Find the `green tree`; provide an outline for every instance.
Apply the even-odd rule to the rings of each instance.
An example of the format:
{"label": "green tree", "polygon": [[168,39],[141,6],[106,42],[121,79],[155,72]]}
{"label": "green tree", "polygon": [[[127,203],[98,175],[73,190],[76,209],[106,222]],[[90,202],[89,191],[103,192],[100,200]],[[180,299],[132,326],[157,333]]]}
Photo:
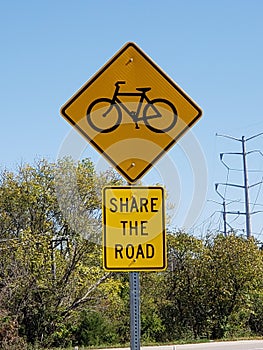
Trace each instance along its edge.
{"label": "green tree", "polygon": [[74,311],[84,307],[95,308],[107,307],[107,294],[120,288],[119,284],[114,282],[111,274],[104,272],[101,267],[101,190],[104,185],[111,185],[121,183],[119,178],[113,171],[97,175],[94,169],[94,165],[88,160],[76,163],[71,160],[67,159],[56,163],[49,163],[45,160],[41,160],[33,166],[27,164],[20,166],[17,172],[4,171],[1,175],[0,186],[0,226],[1,248],[0,300],[3,307],[11,317],[15,317],[19,324],[19,331],[30,343],[40,343],[45,345],[63,341],[68,342],[71,338],[70,332],[65,325],[78,317]]}
{"label": "green tree", "polygon": [[169,268],[164,274],[164,279],[162,285],[163,292],[162,315],[163,322],[165,326],[165,332],[163,332],[163,340],[168,341],[179,338],[192,338],[200,336],[205,330],[207,308],[206,303],[206,297],[207,291],[205,281],[203,277],[205,267],[204,263],[207,252],[202,241],[184,232],[179,232],[168,235],[168,254]]}
{"label": "green tree", "polygon": [[[207,241],[201,240],[182,232],[178,232],[168,236],[168,247],[169,269],[164,273],[163,294],[163,302],[161,306],[162,321],[165,327],[162,340],[169,341],[180,338],[196,338],[203,337],[217,339],[227,336],[237,336],[249,334],[252,324],[255,329],[259,329],[262,300],[260,291],[262,287],[262,254],[253,239],[248,240],[234,235],[226,237],[219,235]],[[257,302],[257,308],[255,308],[255,302]]]}
{"label": "green tree", "polygon": [[262,276],[262,255],[253,239],[246,239],[233,234],[225,238],[223,235],[218,235],[210,246],[210,258],[208,262],[208,272],[207,277],[209,293],[209,304],[210,308],[209,317],[211,324],[211,338],[221,338],[227,335],[231,335],[241,330],[245,331],[249,326],[249,319],[253,308],[252,303],[252,298],[261,284]]}
{"label": "green tree", "polygon": [[[93,164],[88,158],[80,162],[65,159],[52,164],[42,159],[33,165],[26,164],[21,166],[15,172],[4,170],[0,175],[0,348],[9,343],[9,350],[25,346],[25,342],[44,346],[91,345],[101,345],[106,341],[126,344],[129,340],[129,278],[127,273],[107,273],[102,269],[101,220],[101,194],[103,185],[120,185],[122,180],[112,170],[97,175]],[[205,241],[181,231],[168,233],[168,269],[162,273],[140,273],[141,291],[141,333],[143,342],[173,341],[182,338],[219,338],[252,332],[261,333],[263,300],[262,293],[262,253],[254,240],[231,235],[225,238],[220,234]]]}
{"label": "green tree", "polygon": [[155,272],[151,273],[146,271],[145,273],[141,273],[140,280],[140,288],[141,310],[141,335],[142,341],[146,344],[150,342],[159,342],[162,340],[162,336],[165,329],[161,315],[161,309],[163,301],[164,289],[159,287],[164,286],[164,274]]}

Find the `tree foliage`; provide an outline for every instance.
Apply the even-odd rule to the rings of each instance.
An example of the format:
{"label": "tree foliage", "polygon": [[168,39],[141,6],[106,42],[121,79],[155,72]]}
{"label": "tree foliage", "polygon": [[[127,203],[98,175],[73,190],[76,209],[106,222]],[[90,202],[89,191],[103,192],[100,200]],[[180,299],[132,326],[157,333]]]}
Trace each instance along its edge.
{"label": "tree foliage", "polygon": [[163,318],[167,332],[166,339],[172,334],[174,338],[182,338],[187,337],[194,338],[203,337],[217,339],[249,331],[250,327],[249,321],[253,308],[252,298],[262,287],[262,254],[253,239],[248,240],[234,235],[226,237],[219,235],[207,242],[188,235],[182,232],[169,236],[169,260],[170,268],[165,274],[164,282],[165,298],[162,308]]}
{"label": "tree foliage", "polygon": [[[121,185],[121,180],[112,170],[98,175],[90,159],[77,162],[66,159],[53,163],[41,159],[33,165],[23,164],[15,171],[2,171],[0,175],[0,347],[5,350],[26,349],[26,343],[36,348],[52,346],[85,345],[89,346],[114,343],[127,344],[130,338],[129,293],[129,277],[127,273],[108,273],[102,270],[101,221],[101,192],[103,185]],[[192,236],[181,230],[167,233],[168,253],[168,269],[163,272],[141,273],[141,333],[143,342],[170,342],[184,338],[205,338],[212,339],[253,334],[262,335],[263,323],[263,309],[262,277],[263,268],[262,253],[254,239],[244,239],[233,234],[225,237],[220,234],[205,240]]]}
{"label": "tree foliage", "polygon": [[[83,305],[89,305],[90,308],[107,307],[107,294],[119,289],[119,284],[113,281],[110,274],[104,272],[101,267],[101,247],[97,241],[101,225],[100,214],[102,185],[119,183],[119,178],[113,173],[105,173],[96,177],[93,164],[88,160],[76,164],[70,160],[65,160],[55,164],[51,164],[46,161],[40,161],[34,167],[27,164],[19,168],[17,173],[3,171],[0,185],[0,226],[1,248],[0,299],[1,307],[12,316],[14,315],[19,323],[21,333],[28,342],[46,345],[67,340],[68,329],[64,327],[68,320],[74,322],[74,310],[79,308]],[[100,286],[103,282],[109,285],[108,289]],[[77,214],[82,220],[78,220]]]}

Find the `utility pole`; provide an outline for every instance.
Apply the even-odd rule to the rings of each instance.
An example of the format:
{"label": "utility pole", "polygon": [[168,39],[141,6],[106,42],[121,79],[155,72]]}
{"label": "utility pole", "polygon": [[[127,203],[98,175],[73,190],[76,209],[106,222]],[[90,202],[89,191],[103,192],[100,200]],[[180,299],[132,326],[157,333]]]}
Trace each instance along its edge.
{"label": "utility pole", "polygon": [[216,183],[215,186],[215,190],[222,200],[222,204],[214,201],[215,203],[220,204],[223,206],[223,211],[221,212],[223,215],[223,232],[225,237],[228,235],[229,231],[227,231],[227,226],[229,227],[230,231],[230,232],[234,232],[234,230],[232,226],[227,222],[227,214],[240,214],[240,212],[226,211],[227,205],[237,201],[234,200],[227,203],[226,200],[226,198],[219,192],[218,187],[220,185],[227,185],[224,183],[225,184],[220,183]]}
{"label": "utility pole", "polygon": [[216,183],[215,186],[215,190],[220,197],[222,198],[223,202],[223,215],[224,231],[224,235],[226,238],[227,234],[227,229],[226,212],[226,202],[225,198],[218,190],[218,185],[220,184]]}
{"label": "utility pole", "polygon": [[249,198],[249,194],[248,187],[249,189],[247,172],[246,155],[246,141],[244,136],[243,135],[241,140],[242,144],[242,150],[243,164],[244,184],[245,198],[245,202],[246,222],[246,226],[247,238],[250,238],[251,236],[251,224],[250,211]]}
{"label": "utility pole", "polygon": [[[215,134],[218,136],[228,138],[237,141],[241,142],[242,146],[242,152],[229,152],[220,154],[220,159],[227,168],[231,170],[223,160],[223,156],[226,154],[237,155],[242,155],[243,163],[243,167],[242,171],[244,176],[243,185],[232,184],[224,183],[220,183],[221,185],[238,187],[244,189],[245,205],[245,213],[235,212],[229,212],[229,214],[244,214],[246,217],[246,234],[248,239],[252,236],[251,221],[251,214],[256,213],[256,212],[250,213],[249,192],[249,188],[250,188],[259,184],[263,182],[261,181],[250,186],[249,187],[248,181],[248,177],[247,162],[246,157],[250,154],[255,152],[260,153],[263,157],[263,153],[259,150],[257,150],[246,152],[246,142],[251,140],[259,136],[263,135],[263,132],[246,139],[243,135],[241,139],[226,135]],[[225,209],[225,198],[222,196],[220,197],[223,198],[223,205],[224,225],[225,227],[226,223],[225,219],[227,213]],[[216,186],[216,190],[219,195],[217,189],[219,182]]]}

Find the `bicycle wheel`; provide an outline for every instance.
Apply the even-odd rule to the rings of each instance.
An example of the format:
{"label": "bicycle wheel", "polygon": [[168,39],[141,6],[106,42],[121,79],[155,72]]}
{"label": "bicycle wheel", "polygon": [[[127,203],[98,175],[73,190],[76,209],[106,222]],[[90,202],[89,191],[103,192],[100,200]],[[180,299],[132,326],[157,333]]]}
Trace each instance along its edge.
{"label": "bicycle wheel", "polygon": [[160,98],[152,100],[149,104],[148,103],[145,107],[143,111],[143,116],[144,122],[148,129],[154,132],[159,133],[164,133],[170,131],[176,124],[178,116],[177,115],[177,111],[174,105],[169,101],[165,99]]}
{"label": "bicycle wheel", "polygon": [[108,98],[100,98],[93,101],[89,106],[87,110],[87,120],[90,126],[96,131],[102,133],[108,133],[114,131],[120,124],[122,116],[121,110],[119,106],[115,104],[112,104],[112,100]]}

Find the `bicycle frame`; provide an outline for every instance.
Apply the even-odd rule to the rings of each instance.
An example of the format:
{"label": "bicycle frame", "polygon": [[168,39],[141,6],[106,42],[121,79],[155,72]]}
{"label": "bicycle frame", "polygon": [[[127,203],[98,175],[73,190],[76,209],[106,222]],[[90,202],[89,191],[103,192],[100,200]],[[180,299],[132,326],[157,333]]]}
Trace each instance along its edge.
{"label": "bicycle frame", "polygon": [[[140,120],[144,120],[144,116],[140,118],[139,116],[142,108],[142,102],[145,101],[150,104],[151,100],[147,96],[145,91],[139,92],[119,92],[119,88],[120,88],[119,84],[117,81],[115,90],[112,98],[111,105],[108,110],[104,113],[103,114],[104,118],[110,112],[114,104],[118,103],[123,110],[131,117],[133,121],[136,125],[136,128],[138,128],[138,124],[137,124]],[[132,111],[128,109],[122,101],[118,98],[120,96],[129,96],[140,97],[140,99],[137,106],[137,110],[136,111]],[[158,110],[154,105],[152,105],[152,109],[156,114],[148,116],[147,115],[147,119],[152,119],[161,117],[161,114]],[[123,82],[120,83],[123,84]]]}

